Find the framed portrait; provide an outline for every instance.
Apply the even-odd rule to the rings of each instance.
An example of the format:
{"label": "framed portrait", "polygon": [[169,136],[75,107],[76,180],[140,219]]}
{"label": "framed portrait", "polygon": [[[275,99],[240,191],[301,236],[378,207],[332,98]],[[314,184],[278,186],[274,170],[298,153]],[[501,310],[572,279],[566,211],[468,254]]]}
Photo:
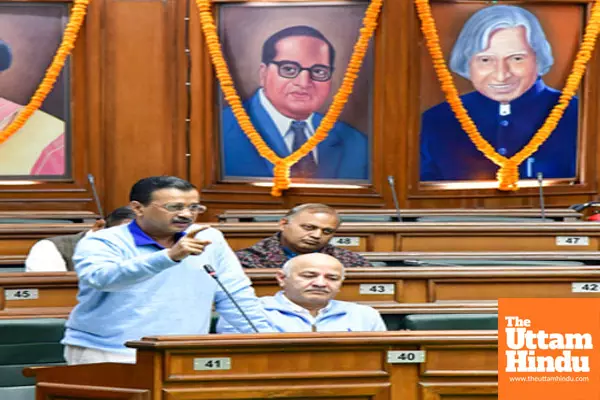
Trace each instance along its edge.
{"label": "framed portrait", "polygon": [[[218,22],[224,55],[245,108],[254,126],[269,147],[281,157],[286,157],[297,149],[314,134],[340,86],[353,50],[367,5],[366,3],[328,2],[324,3],[269,3],[223,4],[219,7]],[[373,56],[371,43],[353,91],[340,117],[325,140],[290,169],[294,182],[322,182],[367,184],[371,181],[372,135],[371,131]],[[260,156],[240,127],[228,103],[219,94],[219,139],[221,180],[225,182],[269,181],[273,175],[273,165]]]}
{"label": "framed portrait", "polygon": [[[43,78],[60,44],[69,15],[68,3],[24,3],[1,3],[0,8],[0,128],[3,129],[13,121],[24,106],[28,104]],[[63,180],[71,177],[70,142],[70,112],[69,67],[68,62],[57,80],[55,86],[39,109],[34,113],[22,127],[0,145],[0,180]]]}
{"label": "framed portrait", "polygon": [[[557,102],[568,77],[582,37],[586,11],[585,6],[571,3],[491,5],[487,3],[450,3],[434,2],[432,7],[445,59],[466,110],[484,139],[500,154],[509,158],[518,153],[531,139],[542,125]],[[478,150],[461,126],[440,88],[427,48],[422,44],[420,55],[421,72],[420,87],[420,122],[419,133],[412,165],[416,166],[418,187],[428,189],[491,189],[497,187],[496,174],[499,167]],[[585,131],[581,93],[586,91],[582,89],[571,101],[557,126],[547,140],[519,166],[520,187],[535,186],[540,177],[553,186],[581,184],[585,154],[581,150]],[[589,82],[587,78],[594,69],[589,67],[584,84]]]}

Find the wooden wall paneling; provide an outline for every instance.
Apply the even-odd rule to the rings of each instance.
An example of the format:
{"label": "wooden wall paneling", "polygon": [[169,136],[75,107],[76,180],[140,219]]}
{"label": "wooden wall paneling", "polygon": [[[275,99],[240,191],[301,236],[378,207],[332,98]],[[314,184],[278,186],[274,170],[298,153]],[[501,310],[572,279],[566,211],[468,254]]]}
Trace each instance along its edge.
{"label": "wooden wall paneling", "polygon": [[183,21],[177,22],[177,2],[157,0],[140,1],[130,0],[106,0],[105,24],[102,39],[105,49],[104,65],[105,69],[103,98],[106,140],[105,141],[104,174],[108,191],[106,195],[106,209],[113,209],[128,203],[128,193],[132,183],[145,176],[181,173],[181,152],[182,124],[177,119],[177,110],[182,96],[176,96],[179,76],[178,62],[182,58],[176,54],[176,45],[182,40],[176,26],[183,25]]}
{"label": "wooden wall paneling", "polygon": [[11,181],[0,181],[0,210],[83,210],[96,211],[87,182],[87,177],[90,154],[93,150],[91,138],[92,134],[88,129],[88,113],[90,109],[88,86],[88,75],[90,40],[86,23],[82,28],[66,68],[70,68],[71,94],[70,112],[71,118],[71,143],[72,179],[47,181],[40,181],[32,180],[30,184],[11,183]]}
{"label": "wooden wall paneling", "polygon": [[[196,7],[192,2],[190,9],[190,39],[192,74],[192,104],[190,148],[190,180],[201,187],[202,201],[209,207],[209,211],[200,218],[205,221],[215,220],[216,215],[226,209],[245,208],[287,208],[303,202],[322,202],[339,207],[383,207],[386,203],[382,194],[386,189],[386,177],[389,173],[380,166],[383,161],[382,150],[387,144],[383,140],[383,122],[373,121],[373,139],[374,151],[373,158],[376,162],[372,184],[362,189],[291,188],[280,199],[270,196],[270,187],[259,187],[242,183],[220,182],[219,149],[218,133],[219,125],[218,103],[217,98],[219,91],[199,22]],[[385,100],[377,86],[374,91],[374,115],[382,118],[381,108]],[[374,42],[376,65],[383,65],[378,61],[384,57],[382,45],[384,39],[376,37]],[[376,81],[381,82],[381,87],[385,87],[383,75],[379,73],[382,67],[377,67]],[[217,19],[219,6],[228,2],[216,0],[214,14]]]}
{"label": "wooden wall paneling", "polygon": [[[430,207],[435,208],[461,207],[466,208],[509,208],[539,207],[538,188],[522,188],[515,192],[502,192],[495,189],[473,189],[453,190],[441,189],[419,183],[419,139],[420,111],[417,109],[412,111],[418,117],[415,123],[410,125],[413,130],[409,137],[409,146],[407,156],[411,160],[406,173],[410,174],[408,185],[404,188],[408,190],[408,203],[411,207],[420,208]],[[600,90],[598,75],[600,71],[597,52],[594,52],[585,75],[579,92],[582,120],[579,144],[579,151],[581,168],[579,178],[576,182],[547,187],[544,189],[546,197],[546,206],[557,207],[593,200],[597,195],[597,167],[596,144],[597,120],[594,116],[598,113],[598,96],[592,94]],[[403,55],[411,61],[414,67],[413,81],[418,82],[422,68],[420,54],[425,42],[419,29],[418,15],[414,12],[405,14],[403,23],[408,26],[409,20],[413,22],[412,38],[409,44],[409,51]],[[586,22],[592,2],[566,0],[556,4],[575,4],[581,7],[582,23]],[[404,104],[419,104],[420,96],[420,88],[418,83],[404,100]],[[440,2],[432,1],[435,16],[435,4]]]}
{"label": "wooden wall paneling", "polygon": [[[522,208],[539,206],[537,188],[524,188],[515,193],[502,193],[492,189],[460,191],[422,190],[418,182],[418,157],[420,54],[423,43],[413,2],[390,1],[385,3],[373,41],[375,59],[373,83],[373,184],[363,189],[292,188],[281,198],[270,197],[268,188],[219,181],[216,103],[218,90],[200,27],[195,2],[171,1],[100,0],[92,2],[69,65],[72,73],[73,181],[0,186],[0,210],[96,210],[86,179],[88,172],[94,174],[105,212],[126,204],[130,187],[140,177],[157,174],[172,174],[187,178],[198,185],[210,210],[200,219],[214,222],[216,214],[226,209],[245,208],[286,208],[302,202],[319,201],[341,208],[393,208],[392,196],[386,180],[387,175],[394,175],[401,206],[409,208]],[[598,175],[600,160],[596,155],[600,137],[596,135],[600,105],[595,95],[600,89],[600,64],[598,53],[594,52],[581,91],[584,134],[580,141],[582,166],[580,183],[565,187],[546,188],[546,206],[557,207],[597,199]],[[185,51],[187,40],[190,48],[191,100],[188,104],[186,81],[188,61]],[[189,104],[191,114],[188,147],[185,118]],[[573,1],[589,13],[589,2]],[[187,13],[190,18],[188,32],[184,18]],[[216,1],[215,16],[219,6],[227,1]]]}

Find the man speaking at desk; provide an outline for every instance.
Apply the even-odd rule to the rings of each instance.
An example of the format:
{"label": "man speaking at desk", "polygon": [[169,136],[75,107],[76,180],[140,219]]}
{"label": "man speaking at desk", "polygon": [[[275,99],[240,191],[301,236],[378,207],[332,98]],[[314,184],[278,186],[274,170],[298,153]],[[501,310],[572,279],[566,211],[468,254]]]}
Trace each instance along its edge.
{"label": "man speaking at desk", "polygon": [[[316,111],[322,107],[330,93],[332,85],[331,79],[335,69],[335,48],[321,32],[309,26],[291,26],[275,33],[264,42],[262,50],[262,61],[260,67],[260,87],[244,105],[254,126],[271,149],[281,157],[286,157],[298,149],[315,133],[324,115]],[[291,177],[311,179],[339,179],[364,180],[368,178],[368,141],[366,135],[342,122],[337,122],[331,130],[327,138],[291,168]],[[273,165],[261,157],[239,126],[230,107],[223,111],[222,128],[224,155],[224,171],[226,177],[273,177]]]}

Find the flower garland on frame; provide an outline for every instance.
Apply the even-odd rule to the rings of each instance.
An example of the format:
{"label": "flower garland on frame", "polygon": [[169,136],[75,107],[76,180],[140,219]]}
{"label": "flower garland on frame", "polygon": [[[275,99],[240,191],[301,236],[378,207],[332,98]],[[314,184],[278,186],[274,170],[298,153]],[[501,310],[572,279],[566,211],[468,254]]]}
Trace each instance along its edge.
{"label": "flower garland on frame", "polygon": [[17,116],[0,134],[0,145],[7,140],[20,129],[24,126],[29,119],[40,107],[48,95],[52,90],[68,56],[70,55],[77,37],[86,15],[88,5],[90,0],[75,0],[74,4],[71,11],[71,15],[68,22],[63,35],[62,41],[56,53],[50,66],[47,68],[46,73],[42,81],[27,105],[21,110]]}
{"label": "flower garland on frame", "polygon": [[201,24],[211,59],[225,99],[231,107],[233,113],[240,127],[261,156],[266,159],[274,165],[274,175],[271,195],[277,197],[282,196],[282,191],[288,189],[291,183],[290,176],[290,167],[313,150],[319,143],[326,139],[337,120],[352,91],[354,83],[357,78],[371,38],[377,26],[377,20],[384,0],[371,0],[363,19],[363,26],[360,30],[360,35],[354,46],[352,55],[340,87],[314,135],[310,138],[295,152],[284,158],[280,158],[273,150],[269,148],[253,125],[243,106],[240,98],[234,86],[233,80],[223,55],[215,22],[212,13],[211,0],[196,0]]}
{"label": "flower garland on frame", "polygon": [[430,54],[441,88],[445,95],[447,101],[460,124],[478,150],[494,163],[500,167],[496,175],[500,190],[510,191],[518,190],[519,170],[519,165],[536,151],[546,141],[558,124],[581,82],[587,63],[591,57],[600,28],[600,1],[595,1],[592,7],[589,21],[586,27],[582,42],[578,51],[569,76],[557,103],[552,110],[543,124],[528,143],[518,152],[510,158],[500,155],[489,142],[484,139],[462,103],[450,72],[446,64],[442,51],[435,21],[432,14],[429,0],[414,0],[418,15],[421,22],[421,30],[426,40],[426,45]]}

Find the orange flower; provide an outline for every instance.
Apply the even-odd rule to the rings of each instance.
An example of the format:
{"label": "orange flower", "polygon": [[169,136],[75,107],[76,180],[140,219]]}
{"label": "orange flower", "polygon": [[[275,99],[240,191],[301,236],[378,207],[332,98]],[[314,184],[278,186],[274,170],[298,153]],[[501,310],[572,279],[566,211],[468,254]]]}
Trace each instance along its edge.
{"label": "orange flower", "polygon": [[72,50],[79,31],[84,20],[89,0],[75,0],[70,19],[64,32],[62,41],[51,64],[48,68],[45,76],[28,104],[20,111],[18,115],[0,134],[0,145],[7,140],[20,129],[21,129],[28,120],[39,108],[47,96],[51,91],[64,65],[66,58]]}
{"label": "orange flower", "polygon": [[278,157],[267,145],[251,123],[234,86],[232,79],[223,56],[215,22],[212,15],[211,0],[196,0],[203,32],[209,49],[209,53],[225,98],[231,107],[233,113],[241,128],[261,156],[266,159],[274,165],[274,173],[272,195],[277,197],[281,196],[283,190],[288,189],[291,183],[290,174],[290,167],[313,150],[322,141],[327,138],[329,130],[333,127],[350,95],[359,71],[370,40],[377,25],[377,19],[381,9],[383,0],[372,0],[365,13],[362,27],[339,91],[334,97],[331,105],[313,136],[296,151],[285,158]]}
{"label": "orange flower", "polygon": [[518,190],[519,165],[536,151],[548,138],[557,125],[569,103],[576,92],[594,48],[600,25],[600,2],[595,1],[585,31],[584,38],[573,64],[572,71],[566,82],[558,102],[552,110],[544,123],[527,145],[511,158],[507,158],[497,153],[493,147],[484,139],[465,109],[444,59],[439,42],[439,38],[428,0],[414,0],[421,23],[421,28],[441,87],[449,104],[461,126],[478,150],[494,163],[500,167],[497,173],[497,178],[500,190]]}

